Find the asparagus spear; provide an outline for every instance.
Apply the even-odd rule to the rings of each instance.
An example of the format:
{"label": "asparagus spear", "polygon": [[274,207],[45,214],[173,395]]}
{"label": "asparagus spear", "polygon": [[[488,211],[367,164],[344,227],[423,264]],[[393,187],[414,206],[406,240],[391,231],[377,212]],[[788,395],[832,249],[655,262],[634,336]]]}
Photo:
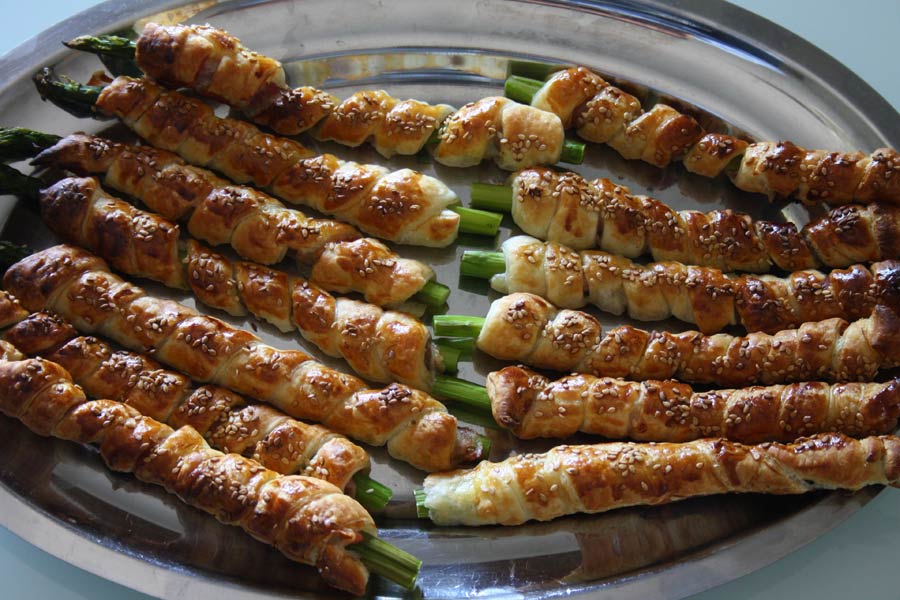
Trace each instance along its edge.
{"label": "asparagus spear", "polygon": [[[42,98],[48,100],[77,117],[98,117],[101,113],[93,108],[102,90],[101,86],[86,86],[73,81],[64,81],[56,78],[50,68],[46,67],[34,75],[33,80]],[[460,216],[459,227],[460,232],[481,235],[496,236],[503,215],[457,206],[452,209]],[[447,296],[438,301],[436,296],[434,303],[429,302],[430,294],[418,300],[433,306],[442,306]],[[581,143],[581,153],[585,149]],[[449,296],[449,287],[445,292]]]}
{"label": "asparagus spear", "polygon": [[502,252],[482,251],[465,251],[460,262],[460,274],[483,279],[490,279],[491,277],[505,272],[506,268],[505,258]]}
{"label": "asparagus spear", "polygon": [[355,552],[370,571],[394,582],[407,589],[413,589],[415,585],[422,563],[419,559],[389,543],[363,532],[363,541],[348,547]]}

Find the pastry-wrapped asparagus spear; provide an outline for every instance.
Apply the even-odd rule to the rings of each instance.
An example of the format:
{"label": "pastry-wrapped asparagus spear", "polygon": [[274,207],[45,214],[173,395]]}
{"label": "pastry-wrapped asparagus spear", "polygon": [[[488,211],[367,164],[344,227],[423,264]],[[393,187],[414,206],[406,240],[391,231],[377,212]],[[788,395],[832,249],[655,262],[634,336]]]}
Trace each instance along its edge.
{"label": "pastry-wrapped asparagus spear", "polygon": [[83,331],[100,333],[132,350],[153,352],[154,359],[178,369],[200,383],[213,383],[270,403],[292,417],[314,421],[346,436],[377,446],[385,445],[393,456],[424,470],[441,470],[482,457],[487,446],[483,438],[460,426],[444,406],[424,393],[396,383],[382,389],[368,389],[362,381],[319,364],[299,350],[278,350],[261,342],[255,335],[176,303],[155,298],[112,274],[101,259],[70,246],[56,246],[28,257],[12,266],[4,276],[4,286],[30,310],[52,310],[70,321]]}
{"label": "pastry-wrapped asparagus spear", "polygon": [[900,438],[892,436],[867,437],[859,441],[840,434],[824,433],[787,444],[771,443],[747,445],[720,439],[705,439],[684,443],[612,443],[583,446],[560,446],[542,454],[521,454],[498,463],[483,462],[471,469],[431,475],[425,479],[424,490],[416,492],[420,513],[440,525],[516,525],[531,520],[548,520],[569,514],[601,512],[628,506],[662,504],[697,496],[730,493],[800,494],[820,489],[857,490],[869,485],[900,486]]}
{"label": "pastry-wrapped asparagus spear", "polygon": [[466,337],[477,342],[477,348],[496,358],[524,363],[538,368],[636,380],[669,379],[722,386],[740,386],[795,382],[818,379],[829,381],[871,381],[879,370],[900,366],[900,316],[887,306],[876,306],[869,317],[850,322],[837,318],[804,323],[798,327],[771,334],[759,332],[743,336],[725,334],[705,335],[696,331],[674,333],[660,330],[646,331],[628,325],[616,327],[604,333],[598,320],[588,313],[557,308],[540,297],[525,293],[514,293],[495,300],[485,317],[437,314],[434,318],[434,334]]}
{"label": "pastry-wrapped asparagus spear", "polygon": [[362,237],[354,227],[328,219],[313,219],[294,209],[286,208],[273,198],[250,187],[232,185],[206,170],[188,165],[175,154],[150,147],[115,143],[96,136],[75,134],[62,138],[28,129],[0,129],[0,157],[13,158],[33,149],[34,163],[62,168],[86,175],[102,174],[106,185],[140,200],[152,210],[171,220],[186,220],[190,235],[213,244],[230,244],[243,258],[264,264],[280,262],[290,250],[303,263],[311,267],[310,281],[331,291],[363,293],[367,300],[380,306],[396,306],[409,301],[441,306],[450,290],[434,281],[432,269],[419,261],[403,258],[377,240]]}
{"label": "pastry-wrapped asparagus spear", "polygon": [[142,414],[132,407],[110,400],[89,400],[60,365],[46,360],[22,358],[7,346],[0,364],[0,412],[18,419],[37,434],[98,446],[101,456],[111,469],[134,473],[138,479],[164,487],[187,503],[216,517],[221,522],[239,526],[255,538],[275,547],[291,559],[314,567],[329,584],[357,595],[364,593],[370,570],[409,588],[413,587],[421,562],[405,552],[378,539],[375,524],[361,505],[324,480],[298,475],[281,475],[237,454],[225,454],[211,448],[189,424],[176,430]]}
{"label": "pastry-wrapped asparagus spear", "polygon": [[794,224],[752,220],[748,215],[725,210],[716,210],[704,213],[691,210],[676,211],[657,199],[631,194],[628,188],[604,178],[590,181],[575,173],[533,167],[515,173],[507,187],[475,183],[472,187],[472,207],[512,213],[515,222],[524,232],[540,239],[562,243],[576,250],[595,248],[632,258],[650,254],[656,262],[669,260],[733,271],[762,273],[777,268],[788,272],[824,266],[839,268],[854,264],[900,257],[900,207],[888,204],[846,205],[834,209],[798,230]]}
{"label": "pastry-wrapped asparagus spear", "polygon": [[[490,97],[468,104],[458,110],[445,104],[433,105],[417,100],[398,100],[382,90],[361,91],[343,101],[326,92],[309,87],[290,88],[286,85],[284,69],[278,61],[247,50],[238,39],[224,31],[208,26],[148,23],[136,42],[116,36],[83,36],[66,43],[69,47],[108,56],[124,57],[130,53],[138,67],[150,77],[174,88],[188,88],[200,94],[222,101],[239,110],[249,119],[282,135],[296,135],[311,128],[315,138],[355,147],[369,141],[379,153],[388,158],[396,154],[411,155],[428,148],[439,163],[457,167],[472,166],[492,157],[501,168],[512,170],[533,165],[583,161],[584,144],[565,140],[561,121],[555,115],[500,97]],[[123,70],[115,75],[134,75]]]}
{"label": "pastry-wrapped asparagus spear", "polygon": [[645,113],[638,99],[605,81],[599,76],[582,67],[560,70],[543,82],[515,76],[508,79],[505,87],[507,96],[560,116],[566,128],[573,127],[584,140],[608,144],[627,159],[639,159],[662,168],[680,158],[688,171],[712,178],[727,170],[735,185],[742,190],[767,194],[770,198],[795,196],[804,202],[836,204],[881,201],[900,204],[900,154],[892,148],[880,148],[871,153],[807,150],[788,141],[750,143],[731,135],[705,132],[694,118],[664,104],[657,104]]}
{"label": "pastry-wrapped asparagus spear", "polygon": [[21,191],[30,184],[29,196],[40,196],[41,213],[48,226],[63,239],[97,253],[120,271],[130,275],[145,277],[175,288],[188,288],[206,305],[240,316],[249,312],[287,332],[295,329],[329,355],[343,358],[359,373],[370,380],[385,383],[397,381],[423,389],[430,389],[435,373],[443,364],[425,326],[411,316],[347,298],[334,297],[315,285],[281,271],[253,263],[229,260],[194,241],[180,242],[177,225],[106,194],[94,178],[66,178],[38,193],[39,181],[20,174],[10,167],[3,165],[0,169],[0,191]]}
{"label": "pastry-wrapped asparagus spear", "polygon": [[369,510],[381,510],[391,498],[391,490],[367,476],[370,463],[367,452],[347,439],[320,426],[303,423],[269,407],[248,403],[243,397],[220,387],[210,385],[195,387],[190,379],[176,372],[163,369],[156,361],[144,355],[115,349],[98,338],[80,336],[74,326],[55,315],[45,312],[27,313],[8,292],[0,290],[0,314],[5,317],[0,327],[8,328],[2,338],[28,356],[41,357],[61,365],[92,398],[106,398],[127,404],[147,416],[175,427],[191,425],[217,450],[245,455],[274,471],[284,474],[299,474],[322,479],[348,491]]}
{"label": "pastry-wrapped asparagus spear", "polygon": [[462,258],[461,274],[490,279],[493,288],[503,293],[529,292],[540,296],[563,308],[579,308],[590,303],[611,314],[627,313],[631,318],[648,321],[665,319],[671,316],[696,325],[704,334],[714,333],[730,325],[740,324],[750,331],[775,332],[809,322],[838,317],[853,321],[868,316],[876,304],[883,304],[896,311],[900,309],[900,260],[885,260],[869,266],[857,265],[825,274],[814,270],[799,271],[783,278],[766,275],[729,276],[717,269],[665,262],[640,265],[626,258],[599,251],[576,252],[558,243],[540,241],[527,236],[516,236],[503,243],[502,252],[467,251]]}
{"label": "pastry-wrapped asparagus spear", "polygon": [[398,243],[442,247],[454,242],[459,231],[493,235],[499,226],[500,216],[491,213],[458,207],[458,198],[448,187],[436,179],[408,169],[391,172],[380,166],[347,162],[328,154],[317,156],[298,142],[264,133],[245,122],[216,116],[211,108],[202,101],[165,89],[149,80],[119,77],[107,86],[87,86],[55,80],[49,69],[44,69],[34,77],[40,95],[77,116],[109,115],[116,117],[157,148],[174,152],[192,164],[221,172],[236,183],[251,183],[292,204],[303,204],[356,226],[370,235]]}

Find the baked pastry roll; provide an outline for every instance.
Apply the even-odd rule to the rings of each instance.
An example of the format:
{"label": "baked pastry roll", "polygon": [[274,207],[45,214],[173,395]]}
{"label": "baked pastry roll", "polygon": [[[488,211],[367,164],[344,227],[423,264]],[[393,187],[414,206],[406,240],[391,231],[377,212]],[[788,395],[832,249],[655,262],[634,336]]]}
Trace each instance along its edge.
{"label": "baked pastry roll", "polygon": [[396,383],[382,389],[368,389],[362,381],[319,364],[299,350],[278,350],[262,343],[257,336],[173,302],[156,299],[112,274],[101,259],[70,246],[57,246],[30,256],[7,270],[3,285],[30,310],[51,310],[63,316],[82,331],[104,335],[130,349],[153,352],[154,358],[179,370],[199,382],[216,384],[272,404],[292,417],[316,421],[337,432],[372,445],[386,445],[391,455],[424,470],[441,470],[481,456],[476,434],[459,427],[455,418],[446,412],[446,408],[427,394]]}
{"label": "baked pastry roll", "polygon": [[0,360],[0,412],[20,420],[37,434],[98,446],[100,454],[111,469],[133,473],[140,480],[162,486],[185,502],[210,514],[224,523],[239,526],[255,538],[276,548],[291,559],[314,567],[329,584],[355,594],[364,593],[369,572],[351,546],[364,540],[363,535],[377,536],[375,524],[363,507],[335,486],[322,480],[298,475],[280,475],[243,456],[223,453],[211,448],[193,427],[184,426],[176,430],[147,416],[124,404],[110,400],[89,400],[60,365],[43,359]]}
{"label": "baked pastry roll", "polygon": [[769,198],[794,196],[806,203],[844,204],[851,202],[900,202],[900,155],[892,148],[880,148],[871,153],[807,150],[788,141],[751,143],[727,134],[705,132],[695,119],[667,105],[657,104],[645,113],[638,99],[617,88],[582,66],[560,71],[552,75],[534,95],[530,105],[558,114],[566,128],[575,128],[579,136],[588,141],[608,144],[628,159],[638,159],[663,168],[675,160],[682,160],[687,171],[712,178],[727,170],[738,189],[766,194]]}
{"label": "baked pastry roll", "polygon": [[726,271],[767,272],[775,268],[788,271],[823,267],[842,268],[853,264],[900,257],[900,208],[890,204],[848,205],[835,208],[798,230],[794,224],[752,220],[748,215],[726,210],[703,212],[688,210],[677,211],[650,197],[631,194],[628,188],[606,179],[586,180],[577,174],[544,168],[532,168],[517,172],[511,180],[513,192],[512,217],[524,232],[540,239],[558,242],[577,250],[595,248],[632,258],[647,254],[657,261],[676,261],[688,264],[714,267]]}
{"label": "baked pastry roll", "polygon": [[782,330],[772,334],[761,332],[738,336],[722,333],[707,335],[694,331],[675,333],[659,330],[646,331],[627,325],[616,327],[604,333],[598,320],[588,313],[554,307],[551,303],[533,294],[515,293],[500,298],[492,303],[476,343],[479,349],[496,358],[524,363],[537,368],[635,380],[669,379],[721,386],[742,386],[819,380],[834,381],[871,381],[879,370],[900,366],[900,318],[892,309],[881,305],[874,307],[871,316],[851,322],[838,318],[803,323],[798,328]]}
{"label": "baked pastry roll", "polygon": [[248,183],[268,190],[274,195],[292,204],[302,204],[355,225],[370,235],[398,243],[438,247],[446,246],[456,239],[460,217],[449,208],[459,202],[457,196],[440,181],[409,169],[390,172],[382,167],[348,162],[328,154],[318,156],[295,141],[263,133],[248,123],[216,116],[211,108],[201,101],[164,88],[146,79],[119,77],[104,88],[96,102],[98,110],[119,118],[136,133],[158,148],[176,153],[190,163],[220,172],[236,183]]}
{"label": "baked pastry roll", "polygon": [[900,485],[900,438],[892,436],[869,437],[859,440],[835,433],[823,433],[788,444],[770,443],[747,445],[720,439],[704,439],[683,443],[612,443],[578,446],[559,446],[543,454],[521,454],[498,463],[485,461],[471,469],[430,475],[424,480],[424,504],[432,521],[439,525],[516,525],[531,520],[543,521],[574,513],[595,513],[634,505],[658,505],[697,496],[728,493],[801,494],[820,489],[857,490],[869,485]]}
{"label": "baked pastry roll", "polygon": [[894,310],[900,310],[897,275],[900,264],[897,260],[881,261],[870,266],[856,265],[826,274],[813,270],[798,271],[784,278],[767,275],[731,276],[710,267],[689,266],[676,262],[663,262],[640,265],[626,258],[599,251],[575,251],[555,242],[543,242],[527,236],[515,236],[502,244],[507,271],[492,277],[490,286],[502,293],[527,292],[543,297],[562,308],[579,308],[590,303],[604,311],[646,321],[667,319],[672,316],[696,325],[704,334],[714,333],[730,325],[740,324],[750,331],[775,332],[809,322],[838,317],[853,321],[868,316],[876,304],[883,304]]}
{"label": "baked pastry roll", "polygon": [[672,380],[633,382],[612,378],[578,374],[552,380],[527,368],[511,366],[487,375],[487,388],[496,422],[521,439],[544,437],[564,439],[580,432],[616,439],[662,442],[684,442],[704,437],[717,436],[747,444],[771,441],[788,442],[805,435],[837,431],[855,437],[888,433],[896,429],[900,410],[900,379],[883,383],[839,383],[807,382],[779,385],[705,391],[696,391],[686,384]]}

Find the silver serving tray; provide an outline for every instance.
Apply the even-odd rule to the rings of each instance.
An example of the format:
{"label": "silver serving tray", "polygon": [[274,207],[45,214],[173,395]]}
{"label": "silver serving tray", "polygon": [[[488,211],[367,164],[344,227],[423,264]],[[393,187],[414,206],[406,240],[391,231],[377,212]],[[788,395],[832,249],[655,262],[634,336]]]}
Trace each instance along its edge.
{"label": "silver serving tray", "polygon": [[[396,95],[457,104],[499,93],[509,57],[541,59],[589,65],[640,94],[672,95],[707,118],[761,139],[788,138],[809,147],[870,150],[883,145],[900,146],[900,122],[893,108],[842,65],[787,31],[730,4],[701,1],[579,2],[481,0],[365,2],[305,1],[180,2],[127,0],[105,3],[57,25],[8,54],[0,64],[0,124],[28,126],[65,135],[75,130],[104,131],[111,123],[76,119],[39,100],[28,78],[41,65],[57,62],[60,72],[82,79],[101,65],[92,57],[64,51],[58,42],[85,33],[98,33],[133,26],[139,19],[208,21],[238,35],[250,48],[284,60],[293,84],[319,84],[343,96],[363,87],[384,87]],[[750,496],[697,499],[666,507],[625,510],[510,528],[437,528],[414,518],[411,491],[421,485],[422,475],[375,450],[374,476],[395,488],[395,499],[379,522],[382,536],[426,561],[419,581],[425,597],[553,597],[682,598],[756,570],[820,536],[869,501],[879,490],[779,498]],[[311,569],[292,564],[275,551],[185,505],[159,489],[107,470],[94,450],[33,435],[16,421],[0,417],[0,522],[25,540],[72,564],[145,593],[178,600],[226,594],[228,598],[331,596]],[[723,182],[689,176],[678,166],[663,171],[638,162],[625,162],[609,149],[593,146],[580,173],[625,181],[635,192],[650,193],[680,208],[731,207],[761,217],[806,221],[808,213],[798,205],[770,205]],[[401,249],[434,265],[440,280],[454,287],[449,312],[482,315],[495,295],[482,283],[458,279],[457,259],[464,248],[495,246],[493,242],[465,238],[457,247],[444,250]],[[408,158],[386,162],[372,150],[322,145],[322,149],[363,161],[418,168],[444,179],[468,202],[467,185],[474,181],[502,181],[505,175],[490,165],[458,171]],[[0,203],[6,237],[40,248],[55,242],[34,214],[6,197]],[[506,434],[493,433],[495,461],[514,451],[546,449],[547,443],[516,443]],[[460,376],[478,382],[499,363],[480,355]],[[308,345],[260,324],[259,333],[275,346]],[[403,596],[400,588],[375,580],[372,595]],[[193,304],[191,300],[150,284],[150,290]],[[606,316],[601,321],[610,326],[626,321]],[[685,326],[669,321],[659,326],[677,329]],[[501,239],[514,228],[507,218]],[[110,134],[123,136],[122,128],[112,126]]]}

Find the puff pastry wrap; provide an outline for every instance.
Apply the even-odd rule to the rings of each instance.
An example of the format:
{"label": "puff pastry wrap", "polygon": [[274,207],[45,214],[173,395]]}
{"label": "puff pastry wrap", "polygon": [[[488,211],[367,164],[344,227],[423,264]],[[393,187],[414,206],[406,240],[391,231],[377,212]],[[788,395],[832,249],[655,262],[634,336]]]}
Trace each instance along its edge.
{"label": "puff pastry wrap", "polygon": [[310,281],[330,291],[362,293],[368,301],[381,306],[396,306],[408,300],[434,277],[433,270],[422,262],[401,257],[377,240],[362,237],[354,227],[332,220],[309,218],[300,211],[286,208],[273,198],[250,187],[232,185],[204,169],[187,165],[175,154],[149,147],[114,143],[95,136],[74,133],[36,156],[34,163],[72,170],[83,175],[103,174],[106,185],[140,200],[152,210],[171,220],[186,220],[190,235],[214,245],[229,244],[244,258],[262,264],[281,262],[289,249],[303,263],[311,267]]}
{"label": "puff pastry wrap", "polygon": [[212,108],[200,100],[167,90],[147,79],[119,77],[103,88],[94,106],[102,112],[114,116],[155,147],[176,153],[188,162],[220,172],[238,184],[248,183],[292,204],[302,204],[354,225],[371,236],[399,243],[438,247],[448,246],[458,234],[459,216],[448,207],[458,203],[458,197],[445,185],[436,179],[409,169],[390,171],[384,167],[344,161],[330,154],[316,156],[298,142],[264,133],[249,123],[215,116]]}
{"label": "puff pastry wrap", "polygon": [[219,386],[210,385],[195,387],[190,379],[174,371],[167,370],[147,356],[114,348],[98,338],[81,336],[71,324],[57,316],[46,312],[29,313],[19,306],[17,299],[0,289],[0,315],[13,315],[15,319],[3,319],[0,326],[6,329],[2,338],[30,357],[41,357],[61,365],[89,395],[95,398],[106,398],[127,404],[147,416],[176,428],[191,425],[217,450],[245,455],[267,468],[282,474],[300,474],[325,480],[345,490],[356,472],[369,470],[369,455],[359,446],[321,426],[305,424],[267,406],[249,403],[243,397]]}
{"label": "puff pastry wrap", "polygon": [[20,420],[37,434],[98,446],[101,456],[111,469],[134,473],[138,479],[161,486],[187,503],[208,513],[225,523],[239,526],[255,538],[277,548],[290,559],[316,567],[321,576],[332,585],[356,594],[364,593],[369,572],[348,546],[362,540],[362,533],[378,534],[373,520],[363,507],[335,486],[320,479],[296,475],[280,475],[245,457],[212,449],[195,429],[187,425],[176,429],[143,415],[135,408],[107,399],[89,400],[60,365],[43,359],[7,359],[0,362],[0,412]]}
{"label": "puff pastry wrap", "polygon": [[542,168],[531,168],[516,173],[511,180],[513,191],[512,216],[517,225],[526,233],[540,239],[559,242],[577,250],[595,248],[632,258],[647,254],[657,261],[671,260],[688,264],[709,266],[728,271],[766,272],[775,268],[790,272],[823,266],[838,268],[858,263],[900,257],[900,207],[888,204],[848,205],[835,208],[798,230],[794,224],[752,220],[748,215],[726,210],[716,210],[704,213],[691,210],[677,211],[650,197],[632,195],[628,189],[607,179],[587,180],[575,173]]}
{"label": "puff pastry wrap", "polygon": [[435,131],[439,132],[437,142],[430,148],[437,162],[454,167],[472,166],[492,157],[501,168],[512,170],[539,164],[554,164],[560,160],[564,139],[563,125],[556,115],[501,97],[488,97],[456,109],[444,104],[432,105],[416,100],[400,100],[381,90],[359,92],[343,101],[328,93],[311,87],[287,88],[283,67],[278,61],[247,50],[235,36],[209,26],[187,25],[162,25],[148,22],[137,42],[136,62],[147,75],[171,87],[184,87],[224,102],[242,111],[249,119],[282,135],[295,135],[314,127],[312,134],[318,139],[355,147],[369,141],[385,157],[416,154],[428,145]]}
{"label": "puff pastry wrap", "polygon": [[900,486],[900,438],[889,436],[868,437],[858,440],[834,432],[801,439],[791,444],[767,443],[759,445],[745,445],[720,439],[704,439],[683,443],[613,443],[579,446],[559,446],[543,454],[521,454],[498,463],[485,461],[470,469],[430,475],[423,482],[430,518],[438,525],[516,525],[531,520],[548,520],[572,513],[595,513],[628,506],[661,504],[696,496],[726,493],[798,494],[820,489],[857,489],[874,484]]}
{"label": "puff pastry wrap", "polygon": [[82,250],[68,246],[56,246],[37,253],[12,266],[4,277],[4,287],[29,310],[51,310],[74,324],[81,331],[103,335],[132,350],[153,353],[153,358],[182,372],[201,383],[213,383],[271,404],[294,418],[314,421],[348,437],[377,446],[385,445],[392,456],[427,471],[444,470],[479,457],[476,434],[460,426],[444,406],[426,394],[396,383],[382,389],[367,389],[363,381],[321,365],[299,350],[279,350],[262,343],[257,336],[177,303],[152,297],[144,291],[109,272],[106,262]]}
{"label": "puff pastry wrap", "polygon": [[729,276],[711,267],[689,266],[676,262],[637,264],[626,258],[600,251],[574,251],[555,242],[543,242],[527,236],[516,236],[504,242],[502,246],[507,271],[491,278],[492,288],[503,293],[529,292],[540,296],[563,308],[578,308],[590,303],[604,311],[645,321],[660,320],[673,316],[683,321],[696,324],[703,333],[713,333],[730,325],[741,324],[749,331],[775,332],[807,322],[837,317],[854,320],[868,316],[875,305],[882,304],[900,312],[900,260],[886,260],[867,266],[858,265],[824,274],[815,270],[799,271],[783,278],[766,275]]}
{"label": "puff pastry wrap", "polygon": [[248,262],[230,260],[191,240],[184,244],[179,239],[178,226],[156,215],[139,210],[130,204],[107,195],[94,178],[66,178],[42,191],[40,200],[43,219],[59,237],[95,252],[118,270],[130,275],[149,278],[172,287],[189,288],[202,303],[240,317],[249,312],[286,332],[296,330],[330,356],[343,357],[356,372],[373,381],[384,382],[397,381],[423,389],[430,389],[435,371],[440,365],[440,355],[434,349],[428,329],[416,319],[402,312],[386,311],[372,304],[333,296],[311,283],[282,271]]}
{"label": "puff pastry wrap", "polygon": [[900,154],[892,148],[880,148],[868,155],[858,152],[834,152],[804,149],[788,141],[749,143],[731,135],[706,132],[694,118],[664,104],[657,104],[645,113],[638,99],[611,85],[595,74],[582,67],[559,71],[550,77],[532,99],[532,106],[551,112],[561,118],[565,127],[573,127],[584,140],[610,145],[626,159],[639,159],[659,167],[666,167],[672,160],[681,159],[688,171],[714,178],[735,161],[740,161],[732,178],[738,189],[765,194],[772,198],[794,196],[809,204],[822,203],[837,204],[880,201],[900,204]]}
{"label": "puff pastry wrap", "polygon": [[674,333],[662,330],[645,331],[628,325],[616,327],[604,333],[598,320],[588,313],[557,308],[540,297],[525,293],[516,293],[499,298],[492,303],[476,343],[479,349],[496,358],[524,363],[538,368],[636,380],[669,379],[720,386],[742,387],[747,385],[798,382],[810,380],[843,381],[872,381],[879,370],[900,366],[900,316],[888,307],[877,305],[870,316],[851,322],[836,318],[804,323],[795,329],[786,329],[773,334],[758,332],[743,336],[725,334],[705,335],[696,331]]}
{"label": "puff pastry wrap", "polygon": [[521,439],[544,437],[563,439],[580,432],[616,439],[631,439],[639,441],[682,442],[715,435],[748,445],[768,441],[788,442],[801,436],[827,432],[838,432],[856,437],[888,433],[896,429],[900,412],[900,378],[884,383],[837,383],[811,382],[698,392],[686,384],[672,380],[632,382],[614,378],[575,374],[554,381],[528,368],[511,366],[487,375],[487,388],[496,421]]}

